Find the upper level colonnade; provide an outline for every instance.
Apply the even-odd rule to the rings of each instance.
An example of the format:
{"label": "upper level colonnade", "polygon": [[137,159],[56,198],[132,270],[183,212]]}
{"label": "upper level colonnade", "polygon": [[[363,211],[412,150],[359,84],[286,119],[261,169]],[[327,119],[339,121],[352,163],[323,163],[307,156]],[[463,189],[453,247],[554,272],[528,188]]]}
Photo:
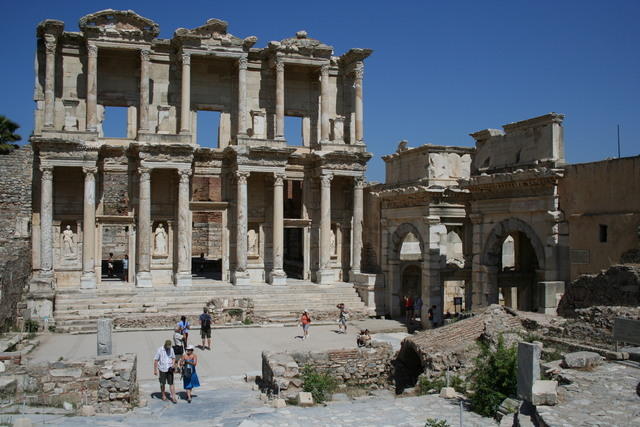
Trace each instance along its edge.
{"label": "upper level colonnade", "polygon": [[151,143],[196,144],[197,111],[219,111],[218,149],[233,145],[285,145],[285,116],[301,117],[301,146],[328,151],[365,151],[363,125],[363,62],[372,52],[368,49],[352,49],[340,56],[333,56],[333,48],[309,37],[305,31],[298,31],[294,37],[270,42],[263,48],[255,48],[257,37],[239,38],[228,33],[226,22],[214,18],[194,29],[177,29],[171,39],[159,39],[159,25],[131,11],[104,10],[80,18],[79,32],[64,31],[64,22],[45,19],[37,28],[38,43],[36,59],[36,115],[35,134],[81,142],[92,141],[109,142],[103,133],[103,121],[110,119],[104,112],[107,107],[125,107],[127,111],[127,139]]}

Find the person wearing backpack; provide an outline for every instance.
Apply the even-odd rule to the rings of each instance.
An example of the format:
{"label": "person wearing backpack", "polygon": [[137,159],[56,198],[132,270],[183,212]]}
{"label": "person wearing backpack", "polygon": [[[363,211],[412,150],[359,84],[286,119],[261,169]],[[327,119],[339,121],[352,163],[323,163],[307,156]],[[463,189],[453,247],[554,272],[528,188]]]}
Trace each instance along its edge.
{"label": "person wearing backpack", "polygon": [[211,329],[212,319],[208,311],[207,307],[203,307],[203,313],[199,317],[200,323],[200,327],[201,325],[200,331],[202,342],[202,349],[206,349],[211,350]]}

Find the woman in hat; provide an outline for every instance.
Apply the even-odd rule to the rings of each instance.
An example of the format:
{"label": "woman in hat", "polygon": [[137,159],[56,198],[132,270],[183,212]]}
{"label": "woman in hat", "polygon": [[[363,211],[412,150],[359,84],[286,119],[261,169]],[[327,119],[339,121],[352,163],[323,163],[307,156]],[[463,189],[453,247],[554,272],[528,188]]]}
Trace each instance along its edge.
{"label": "woman in hat", "polygon": [[189,344],[186,348],[186,354],[182,358],[180,362],[182,368],[183,384],[185,390],[187,394],[187,401],[191,404],[192,396],[192,389],[200,386],[199,380],[196,371],[196,366],[198,362],[198,358],[194,351],[194,346]]}
{"label": "woman in hat", "polygon": [[305,309],[301,317],[300,322],[301,327],[302,325],[303,331],[303,340],[307,338],[308,336],[308,332],[311,321],[311,319],[308,310]]}

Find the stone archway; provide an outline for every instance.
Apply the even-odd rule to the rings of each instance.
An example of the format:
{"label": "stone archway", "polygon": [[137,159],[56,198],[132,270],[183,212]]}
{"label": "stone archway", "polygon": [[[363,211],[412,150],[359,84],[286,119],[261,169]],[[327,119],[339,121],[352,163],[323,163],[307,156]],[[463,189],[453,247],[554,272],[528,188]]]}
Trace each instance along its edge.
{"label": "stone archway", "polygon": [[509,218],[496,224],[491,231],[485,243],[482,254],[481,265],[494,266],[499,265],[502,251],[502,244],[507,237],[512,233],[517,232],[523,233],[530,241],[538,261],[538,265],[540,269],[545,269],[545,258],[544,247],[542,242],[533,228],[528,224],[522,220],[517,218]]}
{"label": "stone archway", "polygon": [[[417,241],[420,253],[420,257],[409,261],[414,265],[420,265],[423,256],[425,252],[425,244],[422,235],[416,226],[410,223],[401,223],[394,231],[391,235],[390,242],[387,255],[388,259],[389,271],[387,281],[390,285],[387,291],[387,306],[389,314],[393,316],[399,316],[401,312],[402,274],[405,261],[401,260],[401,250],[406,237],[410,234],[414,236]],[[418,285],[418,289],[421,293],[423,286],[421,276]]]}

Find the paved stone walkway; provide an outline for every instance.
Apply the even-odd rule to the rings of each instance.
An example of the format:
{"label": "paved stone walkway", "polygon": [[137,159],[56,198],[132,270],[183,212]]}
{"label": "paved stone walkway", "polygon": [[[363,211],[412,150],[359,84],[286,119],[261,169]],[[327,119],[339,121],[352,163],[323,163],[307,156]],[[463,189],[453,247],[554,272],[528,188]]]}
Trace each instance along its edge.
{"label": "paved stone walkway", "polygon": [[541,406],[537,408],[539,414],[550,427],[563,426],[569,427],[578,426],[640,426],[640,397],[636,392],[636,388],[640,382],[640,368],[635,366],[609,362],[602,365],[591,371],[586,371],[571,369],[563,369],[561,375],[572,383],[560,386],[558,391],[560,404],[552,407]]}

